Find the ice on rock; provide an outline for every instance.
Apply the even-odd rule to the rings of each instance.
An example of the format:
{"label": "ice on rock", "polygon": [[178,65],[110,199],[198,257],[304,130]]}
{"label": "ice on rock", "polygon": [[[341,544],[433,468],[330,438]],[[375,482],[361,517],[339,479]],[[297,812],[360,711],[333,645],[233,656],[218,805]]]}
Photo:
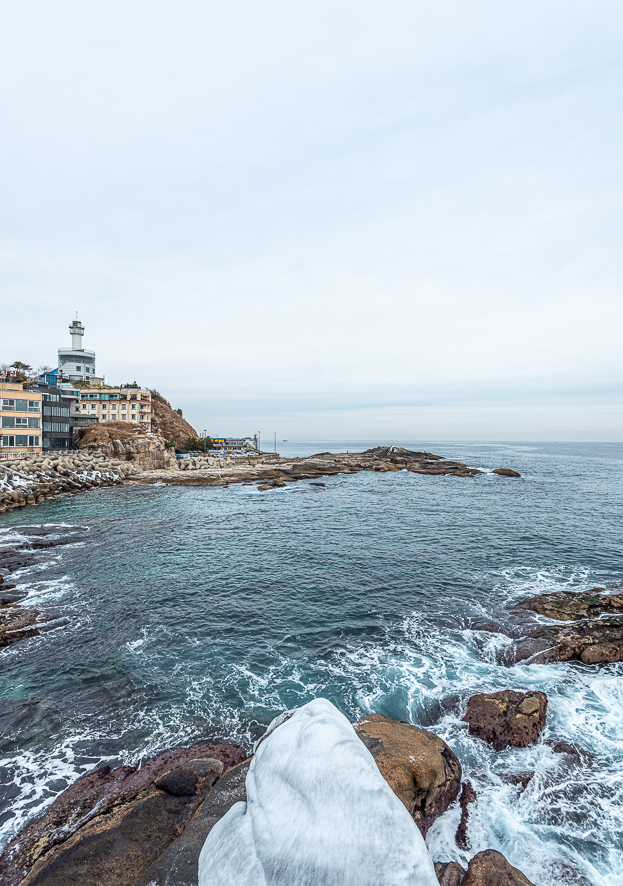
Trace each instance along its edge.
{"label": "ice on rock", "polygon": [[297,709],[288,720],[282,721],[259,745],[246,779],[247,801],[235,804],[210,832],[201,853],[199,863],[199,886],[438,886],[433,864],[421,835],[411,816],[381,775],[372,756],[355,733],[351,724],[328,700],[317,699]]}

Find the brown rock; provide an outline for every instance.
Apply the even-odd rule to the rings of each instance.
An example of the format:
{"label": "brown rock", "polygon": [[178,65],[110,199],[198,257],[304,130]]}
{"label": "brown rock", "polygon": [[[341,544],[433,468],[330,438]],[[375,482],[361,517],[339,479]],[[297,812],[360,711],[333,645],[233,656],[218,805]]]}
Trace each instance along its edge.
{"label": "brown rock", "polygon": [[355,730],[375,759],[381,773],[390,786],[409,811],[424,837],[432,824],[456,799],[459,793],[461,778],[461,766],[457,757],[440,737],[423,729],[376,714],[372,714],[354,724]]}
{"label": "brown rock", "polygon": [[536,742],[545,724],[547,705],[547,696],[541,692],[518,693],[508,689],[494,694],[478,694],[469,699],[466,712],[462,719],[469,724],[469,733],[486,741],[499,751],[509,746],[518,747],[525,747]]}
{"label": "brown rock", "polygon": [[39,610],[23,608],[19,606],[7,605],[0,607],[0,648],[4,648],[16,642],[39,634],[39,630],[33,626],[41,614]]}
{"label": "brown rock", "polygon": [[459,802],[461,809],[461,819],[456,831],[455,840],[458,847],[464,850],[468,849],[467,842],[467,827],[469,814],[468,805],[476,800],[477,796],[470,782],[467,781],[463,783]]}
{"label": "brown rock", "polygon": [[545,627],[534,632],[534,638],[540,640],[545,647],[543,651],[535,655],[533,660],[539,662],[568,661],[577,660],[587,664],[596,664],[623,661],[623,618],[612,618],[588,620],[570,625]]}
{"label": "brown rock", "polygon": [[437,862],[434,867],[440,886],[461,886],[466,872],[464,868],[457,862],[443,863]]}
{"label": "brown rock", "polygon": [[[131,886],[148,866],[183,830],[205,795],[175,795],[156,786],[156,780],[194,761],[217,760],[227,769],[244,758],[244,751],[236,745],[202,743],[188,748],[167,751],[145,762],[140,770],[126,765],[112,771],[106,767],[84,776],[69,787],[55,800],[42,816],[31,823],[7,846],[0,858],[0,882],[5,886],[100,886],[104,883]],[[208,791],[211,778],[196,774],[196,787]]]}
{"label": "brown rock", "polygon": [[514,477],[521,477],[521,474],[511,469],[504,468],[493,469],[492,473],[503,476]]}
{"label": "brown rock", "polygon": [[461,886],[535,886],[521,871],[511,865],[501,853],[494,850],[489,849],[479,853],[470,861],[466,875],[462,881]]}
{"label": "brown rock", "polygon": [[558,592],[541,595],[527,599],[516,607],[518,609],[532,611],[551,619],[561,621],[576,621],[597,617],[605,613],[623,614],[623,595],[604,594],[604,588],[594,588],[583,592]]}
{"label": "brown rock", "polygon": [[226,772],[212,789],[180,836],[169,845],[164,851],[144,872],[135,886],[197,886],[198,864],[200,852],[211,829],[228,811],[237,802],[246,800],[246,787],[245,780],[251,761],[247,760]]}

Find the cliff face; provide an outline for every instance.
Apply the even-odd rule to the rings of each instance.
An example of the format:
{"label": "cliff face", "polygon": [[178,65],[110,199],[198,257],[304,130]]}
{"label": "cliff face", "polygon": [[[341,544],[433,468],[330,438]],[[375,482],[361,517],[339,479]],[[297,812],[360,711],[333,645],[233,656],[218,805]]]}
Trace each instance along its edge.
{"label": "cliff face", "polygon": [[178,447],[183,447],[189,437],[199,438],[196,430],[177,413],[165,402],[155,397],[152,400],[152,431],[160,435],[166,440],[173,440]]}
{"label": "cliff face", "polygon": [[125,422],[108,422],[89,426],[78,444],[81,450],[87,449],[91,446],[96,446],[103,454],[113,458],[124,460],[130,451],[133,457],[129,462],[133,465],[144,470],[177,469],[177,463],[173,450],[165,447],[165,439],[157,434],[147,432],[144,428],[135,423]]}

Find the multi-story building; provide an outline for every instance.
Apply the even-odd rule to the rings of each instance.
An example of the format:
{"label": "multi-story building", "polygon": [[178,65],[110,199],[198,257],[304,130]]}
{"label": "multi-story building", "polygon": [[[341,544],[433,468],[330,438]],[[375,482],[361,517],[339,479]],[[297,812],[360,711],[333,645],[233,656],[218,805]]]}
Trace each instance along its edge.
{"label": "multi-story building", "polygon": [[82,349],[82,340],[85,330],[83,324],[76,318],[69,327],[72,339],[72,348],[58,348],[58,371],[73,381],[89,381],[96,374],[95,367],[95,351]]}
{"label": "multi-story building", "polygon": [[100,388],[82,388],[80,392],[80,402],[72,407],[71,417],[76,419],[75,424],[81,424],[79,418],[96,418],[98,422],[113,421],[128,421],[137,423],[151,431],[151,392],[138,388],[118,388],[105,386]]}
{"label": "multi-story building", "polygon": [[38,391],[23,390],[25,386],[21,383],[1,382],[0,387],[0,422],[1,426],[0,447],[0,453],[5,457],[31,453],[40,453],[42,449],[41,441],[42,433],[42,393]]}
{"label": "multi-story building", "polygon": [[70,411],[73,400],[63,396],[64,392],[59,388],[48,388],[47,392],[42,390],[42,412],[43,450],[57,450],[70,449],[72,445],[72,437],[70,425]]}

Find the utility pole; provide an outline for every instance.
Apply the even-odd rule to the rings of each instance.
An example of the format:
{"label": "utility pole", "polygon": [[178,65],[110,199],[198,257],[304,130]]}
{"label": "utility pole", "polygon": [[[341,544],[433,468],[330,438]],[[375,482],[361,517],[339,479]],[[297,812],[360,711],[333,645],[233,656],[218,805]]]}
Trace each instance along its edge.
{"label": "utility pole", "polygon": [[207,451],[207,446],[206,448],[207,438],[207,429],[204,429],[203,433],[204,441],[204,455]]}
{"label": "utility pole", "polygon": [[262,432],[258,431],[258,451],[261,452],[261,433]]}

